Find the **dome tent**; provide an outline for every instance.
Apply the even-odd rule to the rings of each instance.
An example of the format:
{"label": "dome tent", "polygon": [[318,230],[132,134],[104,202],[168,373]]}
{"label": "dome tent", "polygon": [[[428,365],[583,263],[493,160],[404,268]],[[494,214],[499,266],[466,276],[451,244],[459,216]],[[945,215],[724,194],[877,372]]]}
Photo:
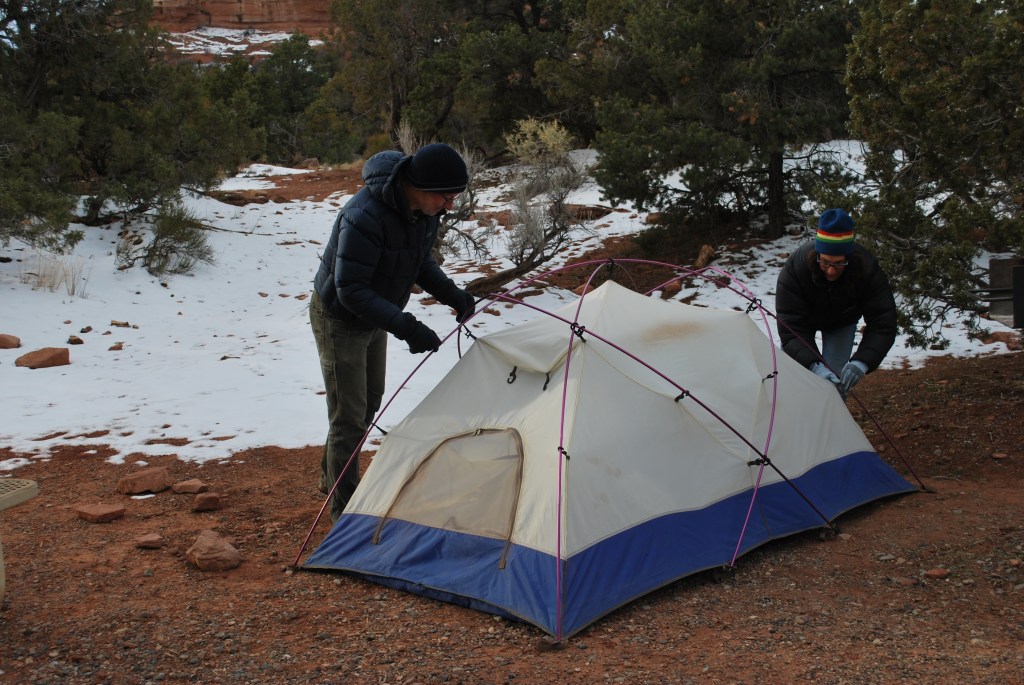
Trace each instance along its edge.
{"label": "dome tent", "polygon": [[480,337],[437,386],[386,436],[349,505],[303,568],[347,571],[377,582],[532,623],[558,639],[568,637],[619,606],[686,575],[727,564],[769,540],[826,525],[841,513],[872,500],[915,489],[876,454],[832,385],[780,353],[747,313],[698,307],[646,297],[609,281],[576,302],[522,324]]}

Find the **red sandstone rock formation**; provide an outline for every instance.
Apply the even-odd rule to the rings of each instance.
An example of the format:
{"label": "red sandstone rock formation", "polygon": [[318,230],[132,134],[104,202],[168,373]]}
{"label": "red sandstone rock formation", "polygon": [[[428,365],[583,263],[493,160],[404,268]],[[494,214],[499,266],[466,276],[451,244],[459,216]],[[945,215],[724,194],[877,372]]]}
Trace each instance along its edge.
{"label": "red sandstone rock formation", "polygon": [[183,33],[202,27],[209,27],[271,31],[301,32],[307,35],[316,36],[329,27],[329,2],[308,0],[153,0],[153,23],[168,32]]}

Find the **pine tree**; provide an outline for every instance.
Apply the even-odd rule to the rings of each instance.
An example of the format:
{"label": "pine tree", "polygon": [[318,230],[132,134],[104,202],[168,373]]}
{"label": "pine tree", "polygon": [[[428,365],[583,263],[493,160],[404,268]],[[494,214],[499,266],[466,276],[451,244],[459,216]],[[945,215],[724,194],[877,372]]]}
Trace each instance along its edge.
{"label": "pine tree", "polygon": [[[841,76],[848,34],[848,4],[799,0],[707,3],[701,0],[668,3],[638,0],[616,15],[608,7],[594,20],[615,21],[601,28],[600,56],[595,65],[600,78],[622,68],[629,81],[613,77],[597,96],[597,146],[602,158],[595,175],[609,198],[667,212],[677,220],[686,215],[720,221],[724,215],[742,221],[767,212],[770,235],[781,235],[790,210],[797,210],[808,176],[822,175],[823,169],[787,163],[806,146],[841,135],[847,111]],[[678,173],[679,184],[664,181]],[[591,44],[597,32],[590,27]]]}
{"label": "pine tree", "polygon": [[982,249],[1024,254],[1024,175],[1018,161],[1024,150],[1024,121],[1019,114],[1024,98],[1024,43],[1019,39],[1024,25],[1024,1],[1006,0],[979,3],[972,0],[949,0],[909,4],[895,0],[882,0],[866,9],[849,58],[852,127],[867,144],[866,177],[872,192],[844,200],[859,214],[859,226],[864,240],[872,240],[901,297],[901,323],[915,345],[943,345],[942,324],[954,310],[980,315],[986,306],[969,291],[984,283],[985,270],[975,266]]}

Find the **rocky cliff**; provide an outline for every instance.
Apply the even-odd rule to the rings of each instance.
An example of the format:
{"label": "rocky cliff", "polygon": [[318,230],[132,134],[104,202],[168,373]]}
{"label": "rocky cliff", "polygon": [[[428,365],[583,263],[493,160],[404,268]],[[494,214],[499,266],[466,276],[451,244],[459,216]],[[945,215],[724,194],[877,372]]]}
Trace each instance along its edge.
{"label": "rocky cliff", "polygon": [[298,31],[314,37],[329,27],[328,0],[167,0],[153,0],[153,23],[169,32],[182,33],[205,27],[237,29],[251,29],[261,31]]}

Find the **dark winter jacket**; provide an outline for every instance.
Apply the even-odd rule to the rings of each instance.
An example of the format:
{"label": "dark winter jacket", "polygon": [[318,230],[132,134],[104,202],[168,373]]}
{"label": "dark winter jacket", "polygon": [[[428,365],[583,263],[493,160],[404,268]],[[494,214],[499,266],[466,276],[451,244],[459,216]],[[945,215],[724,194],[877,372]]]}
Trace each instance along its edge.
{"label": "dark winter jacket", "polygon": [[365,186],[339,211],[314,281],[314,287],[329,314],[359,328],[382,328],[402,339],[411,333],[416,323],[414,316],[403,311],[415,283],[443,303],[451,306],[457,303],[460,291],[453,281],[444,274],[432,256],[432,249],[437,237],[440,215],[431,217],[411,212],[402,189],[401,177],[411,158],[397,151],[386,151],[373,156],[363,165],[362,176]]}
{"label": "dark winter jacket", "polygon": [[778,329],[783,351],[806,367],[822,359],[815,338],[816,331],[830,331],[855,323],[863,316],[865,324],[860,343],[850,359],[863,362],[870,372],[878,367],[894,343],[897,330],[896,306],[888,278],[874,257],[860,245],[856,245],[848,265],[837,280],[830,284],[816,262],[814,242],[801,246],[791,254],[779,275],[776,292],[776,313],[778,317]]}

